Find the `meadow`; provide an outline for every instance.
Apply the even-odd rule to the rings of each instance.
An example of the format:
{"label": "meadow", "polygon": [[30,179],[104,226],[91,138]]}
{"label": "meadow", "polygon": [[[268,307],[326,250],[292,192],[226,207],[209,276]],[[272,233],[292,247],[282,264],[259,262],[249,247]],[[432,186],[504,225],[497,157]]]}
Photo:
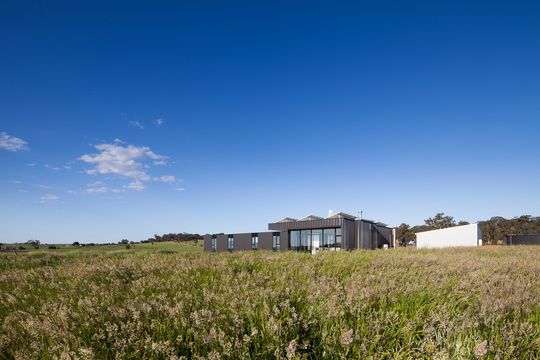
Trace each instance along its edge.
{"label": "meadow", "polygon": [[11,359],[275,359],[340,359],[344,358],[375,359],[540,359],[540,247],[487,247],[471,249],[418,250],[406,249],[308,254],[286,252],[203,253],[201,245],[165,243],[124,246],[100,246],[85,248],[66,246],[52,250],[44,248],[23,253],[0,253],[0,358]]}

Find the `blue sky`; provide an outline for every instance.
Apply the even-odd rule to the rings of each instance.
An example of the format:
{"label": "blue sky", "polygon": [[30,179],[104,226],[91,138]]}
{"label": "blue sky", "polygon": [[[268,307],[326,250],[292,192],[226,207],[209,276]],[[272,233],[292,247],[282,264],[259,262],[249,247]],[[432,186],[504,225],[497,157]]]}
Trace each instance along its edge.
{"label": "blue sky", "polygon": [[540,5],[536,2],[404,2],[274,1],[113,2],[1,1],[0,10],[0,241],[25,241],[33,237],[48,242],[140,240],[161,232],[236,232],[265,230],[267,223],[285,216],[326,215],[329,210],[355,213],[362,208],[365,217],[396,225],[402,222],[417,224],[440,211],[471,222],[495,216],[540,215]]}

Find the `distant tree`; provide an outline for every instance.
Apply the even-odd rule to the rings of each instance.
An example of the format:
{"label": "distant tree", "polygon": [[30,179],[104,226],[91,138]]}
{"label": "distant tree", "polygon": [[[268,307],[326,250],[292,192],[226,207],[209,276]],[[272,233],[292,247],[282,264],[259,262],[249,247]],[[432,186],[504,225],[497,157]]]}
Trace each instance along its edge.
{"label": "distant tree", "polygon": [[409,224],[401,223],[396,229],[396,240],[400,247],[401,246],[406,246],[407,243],[412,240],[413,242],[415,239],[415,233],[413,232]]}
{"label": "distant tree", "polygon": [[78,241],[74,241],[76,242],[73,242],[72,246],[80,246],[80,243]]}
{"label": "distant tree", "polygon": [[441,212],[442,213],[437,213],[432,219],[431,217],[425,220],[425,224],[430,227],[434,229],[441,229],[456,226],[456,222],[452,216],[448,216]]}
{"label": "distant tree", "polygon": [[462,220],[458,222],[457,225],[460,226],[464,225],[468,225],[471,224],[467,221]]}

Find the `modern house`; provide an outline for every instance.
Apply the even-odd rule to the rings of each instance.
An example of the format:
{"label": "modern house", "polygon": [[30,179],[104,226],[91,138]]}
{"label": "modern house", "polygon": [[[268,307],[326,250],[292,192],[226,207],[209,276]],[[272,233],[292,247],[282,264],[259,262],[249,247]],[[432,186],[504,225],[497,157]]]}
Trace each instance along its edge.
{"label": "modern house", "polygon": [[299,219],[285,218],[277,222],[268,224],[268,231],[253,233],[225,234],[204,235],[204,251],[211,251],[264,250],[283,251],[287,250],[313,252],[318,251],[333,251],[359,249],[375,249],[395,246],[395,230],[383,224],[368,220],[360,219],[342,212],[324,218],[312,215]]}
{"label": "modern house", "polygon": [[442,248],[447,247],[482,246],[482,233],[479,224],[473,224],[458,226],[435,230],[427,231],[416,233],[416,244],[417,248]]}

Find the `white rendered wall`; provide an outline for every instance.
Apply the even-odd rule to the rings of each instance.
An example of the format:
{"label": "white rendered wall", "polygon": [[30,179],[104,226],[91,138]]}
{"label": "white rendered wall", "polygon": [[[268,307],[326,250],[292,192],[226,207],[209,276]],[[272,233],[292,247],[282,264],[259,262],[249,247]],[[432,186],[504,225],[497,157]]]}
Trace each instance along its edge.
{"label": "white rendered wall", "polygon": [[446,247],[469,246],[478,246],[482,245],[481,232],[478,224],[467,225],[459,226],[437,230],[416,233],[416,244],[417,248],[439,248]]}

